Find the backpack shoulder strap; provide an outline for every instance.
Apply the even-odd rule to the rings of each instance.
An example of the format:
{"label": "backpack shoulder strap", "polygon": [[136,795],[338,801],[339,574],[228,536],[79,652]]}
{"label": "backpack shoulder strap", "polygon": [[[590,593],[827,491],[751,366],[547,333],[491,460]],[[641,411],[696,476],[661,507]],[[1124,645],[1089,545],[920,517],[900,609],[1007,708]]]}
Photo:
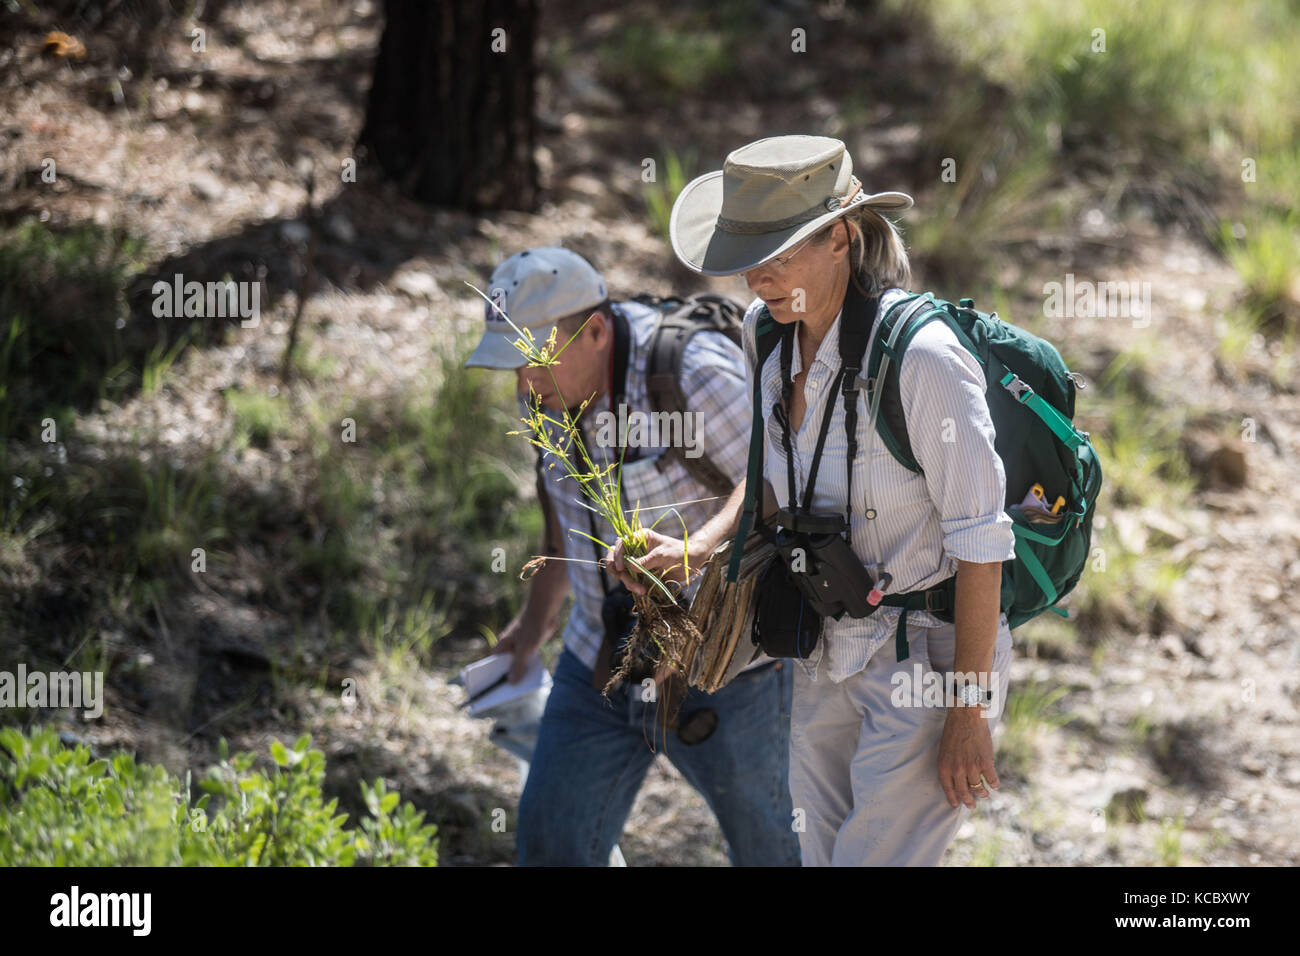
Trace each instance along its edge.
{"label": "backpack shoulder strap", "polygon": [[[879,331],[873,341],[867,365],[867,376],[873,399],[880,402],[880,411],[876,419],[876,431],[896,460],[911,471],[922,474],[922,469],[913,455],[907,431],[899,381],[899,364],[908,344],[925,323],[940,316],[942,309],[929,293],[919,293],[901,299],[891,307],[881,319]],[[877,388],[881,390],[879,396],[874,395]]]}
{"label": "backpack shoulder strap", "polygon": [[625,401],[627,375],[631,346],[631,333],[627,319],[615,309],[611,308],[613,331],[613,351],[611,359],[611,384],[616,393],[610,396],[610,406],[617,417],[619,405]]}
{"label": "backpack shoulder strap", "polygon": [[[740,346],[740,320],[744,313],[732,299],[712,294],[700,294],[685,300],[678,298],[651,301],[650,297],[640,296],[635,300],[664,309],[650,340],[647,364],[647,388],[650,405],[653,411],[683,414],[687,413],[686,398],[681,382],[681,367],[688,342],[695,333],[702,331],[718,331]],[[710,457],[707,450],[695,458],[686,457],[683,449],[674,447],[667,450],[660,458],[661,469],[673,460],[680,460],[691,476],[716,494],[728,494],[734,487],[734,482]]]}
{"label": "backpack shoulder strap", "polygon": [[[879,308],[879,292],[868,295],[853,276],[843,303],[838,342],[840,371],[838,378],[844,406],[844,423],[846,431],[846,480],[845,525],[851,527],[853,473],[856,465],[858,414],[858,393],[861,387],[861,370],[866,357],[867,347]],[[828,406],[825,414],[828,419],[831,410]],[[814,459],[814,475],[817,463]]]}
{"label": "backpack shoulder strap", "polygon": [[764,429],[762,415],[762,369],[767,359],[780,343],[793,332],[793,326],[777,324],[766,307],[762,306],[755,324],[755,345],[756,357],[752,403],[752,427],[749,448],[746,483],[743,507],[736,536],[733,540],[726,581],[735,583],[738,578],[745,542],[751,530],[755,527],[758,508],[761,499],[762,461],[764,446]]}

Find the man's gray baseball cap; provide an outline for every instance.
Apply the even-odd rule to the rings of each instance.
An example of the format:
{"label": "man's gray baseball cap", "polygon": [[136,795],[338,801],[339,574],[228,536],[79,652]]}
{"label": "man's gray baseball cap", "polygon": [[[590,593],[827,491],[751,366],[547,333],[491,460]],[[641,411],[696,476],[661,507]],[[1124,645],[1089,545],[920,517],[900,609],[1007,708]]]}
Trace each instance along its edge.
{"label": "man's gray baseball cap", "polygon": [[512,344],[519,336],[511,325],[530,330],[538,346],[545,342],[559,319],[599,306],[607,299],[606,285],[601,275],[581,256],[569,250],[556,247],[540,247],[518,253],[501,263],[492,276],[486,293],[492,304],[484,303],[486,328],[482,338],[465,363],[469,367],[516,369],[526,363],[525,356]]}

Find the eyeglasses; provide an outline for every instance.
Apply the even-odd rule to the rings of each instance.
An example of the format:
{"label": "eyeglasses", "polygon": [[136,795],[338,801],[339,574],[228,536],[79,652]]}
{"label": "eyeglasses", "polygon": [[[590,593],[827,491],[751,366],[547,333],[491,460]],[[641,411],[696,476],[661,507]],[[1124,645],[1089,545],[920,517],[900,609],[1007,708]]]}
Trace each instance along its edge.
{"label": "eyeglasses", "polygon": [[775,273],[781,273],[787,268],[790,262],[796,256],[818,235],[815,233],[798,246],[795,251],[784,257],[773,257],[754,269],[747,270],[746,275],[764,267],[770,266]]}
{"label": "eyeglasses", "polygon": [[787,256],[783,257],[774,257],[769,261],[776,264],[777,268],[782,270],[786,268],[791,260],[796,256],[816,237],[815,233],[799,245],[796,250]]}

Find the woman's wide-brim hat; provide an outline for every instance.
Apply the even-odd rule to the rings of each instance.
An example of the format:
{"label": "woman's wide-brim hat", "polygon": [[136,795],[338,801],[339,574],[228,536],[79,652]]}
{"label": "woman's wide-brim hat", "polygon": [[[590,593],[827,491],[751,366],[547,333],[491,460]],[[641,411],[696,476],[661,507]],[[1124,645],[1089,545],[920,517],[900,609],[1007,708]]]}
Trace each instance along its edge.
{"label": "woman's wide-brim hat", "polygon": [[687,267],[703,275],[730,275],[749,271],[788,250],[845,213],[864,207],[882,214],[898,213],[913,206],[913,198],[902,192],[867,193],[852,172],[852,162],[844,143],[834,138],[804,135],[790,135],[762,139],[739,148],[726,157],[723,169],[700,176],[683,188],[672,209],[669,232],[674,252]]}

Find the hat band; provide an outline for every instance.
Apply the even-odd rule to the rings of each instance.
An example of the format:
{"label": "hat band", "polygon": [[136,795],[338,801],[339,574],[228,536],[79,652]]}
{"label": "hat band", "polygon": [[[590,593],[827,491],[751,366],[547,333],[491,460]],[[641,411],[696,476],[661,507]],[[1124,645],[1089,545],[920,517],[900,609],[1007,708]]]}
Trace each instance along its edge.
{"label": "hat band", "polygon": [[852,190],[843,198],[832,196],[823,203],[795,215],[779,220],[757,221],[733,220],[720,215],[716,219],[717,227],[723,231],[735,234],[758,234],[778,232],[813,220],[849,205],[861,191],[861,183],[854,177]]}

